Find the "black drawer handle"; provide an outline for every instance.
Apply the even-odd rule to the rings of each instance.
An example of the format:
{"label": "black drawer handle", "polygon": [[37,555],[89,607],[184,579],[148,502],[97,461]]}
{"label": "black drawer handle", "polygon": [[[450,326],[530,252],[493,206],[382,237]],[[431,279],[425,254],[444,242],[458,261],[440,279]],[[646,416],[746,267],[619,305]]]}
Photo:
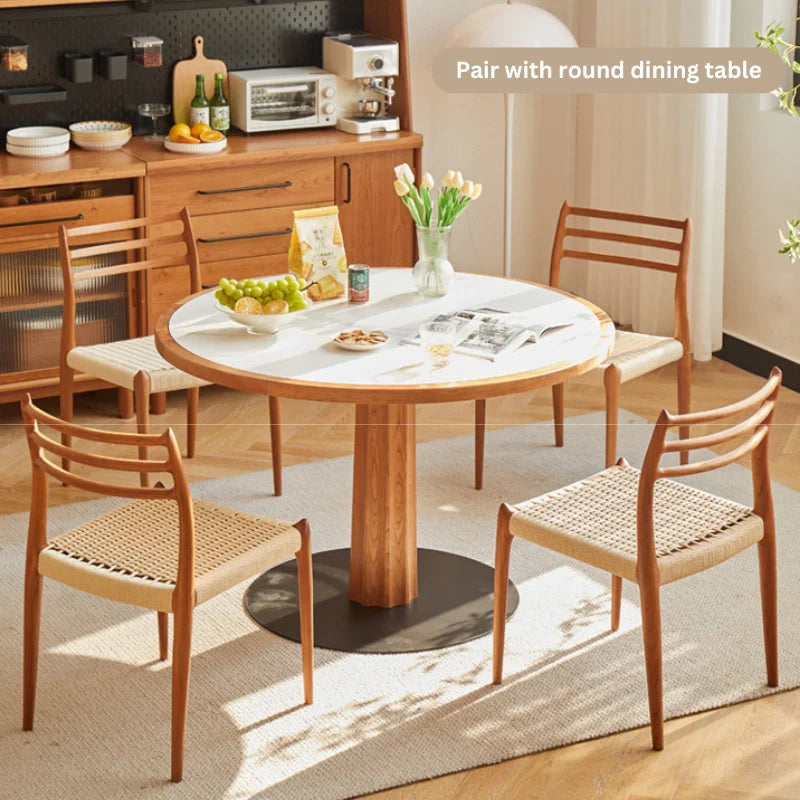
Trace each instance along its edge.
{"label": "black drawer handle", "polygon": [[6,228],[24,226],[75,221],[79,221],[84,219],[84,215],[81,213],[73,216],[56,218],[44,219],[14,223],[5,223],[0,225],[0,228]]}
{"label": "black drawer handle", "polygon": [[287,228],[279,230],[256,233],[235,235],[212,238],[197,238],[198,243],[208,244],[228,241],[258,238],[291,234],[293,228]]}
{"label": "black drawer handle", "polygon": [[278,188],[287,188],[292,186],[292,181],[283,181],[285,182],[252,186],[210,190],[197,190],[197,195],[213,195],[227,193],[253,191]]}
{"label": "black drawer handle", "polygon": [[351,166],[348,162],[344,162],[343,165],[346,169],[347,173],[347,196],[343,203],[347,204],[351,203],[352,199],[352,171]]}

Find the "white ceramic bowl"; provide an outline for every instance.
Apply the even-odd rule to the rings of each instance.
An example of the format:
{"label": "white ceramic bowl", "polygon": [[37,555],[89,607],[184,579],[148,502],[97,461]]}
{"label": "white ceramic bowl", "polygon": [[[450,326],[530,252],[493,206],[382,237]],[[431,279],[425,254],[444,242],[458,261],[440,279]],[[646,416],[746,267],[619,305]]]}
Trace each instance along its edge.
{"label": "white ceramic bowl", "polygon": [[10,130],[7,134],[7,143],[17,147],[45,147],[62,145],[69,142],[69,131],[65,128],[49,126],[32,126]]}
{"label": "white ceramic bowl", "polygon": [[100,140],[100,141],[73,136],[73,142],[82,149],[93,151],[103,151],[119,149],[125,145],[130,139],[132,135],[128,134],[113,140]]}
{"label": "white ceramic bowl", "polygon": [[104,120],[93,120],[75,123],[69,126],[69,130],[73,134],[73,138],[77,135],[85,138],[104,139],[113,138],[114,136],[127,133],[129,136],[132,131],[131,125],[127,122]]}
{"label": "white ceramic bowl", "polygon": [[307,308],[301,311],[297,311],[284,314],[239,314],[215,300],[215,307],[233,321],[247,328],[249,333],[258,334],[272,334],[277,333],[281,326],[288,324],[307,313],[312,306],[311,301],[307,300]]}
{"label": "white ceramic bowl", "polygon": [[164,140],[164,145],[167,150],[173,152],[189,154],[211,154],[221,152],[227,147],[227,138],[224,138],[220,141],[216,142],[193,144],[189,143],[173,142],[168,138]]}
{"label": "white ceramic bowl", "polygon": [[6,148],[9,153],[16,156],[37,158],[46,157],[59,156],[69,151],[69,142],[62,144],[50,146],[20,147],[7,142]]}

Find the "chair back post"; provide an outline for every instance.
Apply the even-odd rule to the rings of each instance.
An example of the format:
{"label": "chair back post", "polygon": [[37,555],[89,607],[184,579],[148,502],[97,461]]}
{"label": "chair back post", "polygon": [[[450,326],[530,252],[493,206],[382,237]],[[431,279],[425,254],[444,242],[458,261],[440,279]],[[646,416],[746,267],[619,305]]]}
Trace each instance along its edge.
{"label": "chair back post", "polygon": [[62,324],[60,340],[60,351],[59,355],[61,368],[66,367],[66,359],[68,354],[76,345],[76,301],[75,286],[72,268],[72,257],[68,242],[67,226],[61,225],[58,230],[58,237],[64,297],[62,315]]}
{"label": "chair back post", "polygon": [[190,491],[184,468],[179,446],[173,432],[170,430],[167,444],[168,456],[168,470],[172,476],[175,499],[178,503],[179,525],[179,539],[178,562],[175,589],[173,593],[173,611],[181,610],[188,613],[195,606],[195,534],[193,510]]}
{"label": "chair back post", "polygon": [[189,268],[190,278],[190,293],[193,294],[200,292],[202,288],[200,269],[200,263],[196,240],[194,234],[188,207],[183,207],[180,213],[180,217],[183,223],[183,236],[186,243],[187,251],[187,260]]}
{"label": "chair back post", "polygon": [[561,262],[563,258],[564,248],[564,243],[567,220],[571,212],[571,208],[566,201],[562,205],[559,216],[553,243],[551,255],[549,281],[549,285],[554,288],[560,288],[560,276]]}
{"label": "chair back post", "polygon": [[690,329],[688,309],[688,270],[692,239],[692,218],[685,218],[679,260],[676,276],[674,304],[675,328],[675,338],[683,344],[684,354],[690,353]]}
{"label": "chair back post", "polygon": [[[773,408],[762,424],[767,430],[762,440],[753,450],[751,456],[751,468],[753,488],[753,508],[755,513],[764,520],[765,534],[773,535],[774,531],[774,515],[769,465],[769,448],[770,432],[774,414],[774,405],[777,399],[781,384],[779,380],[772,393],[764,402],[773,404]],[[772,369],[770,379],[780,376],[780,372],[776,368]]]}
{"label": "chair back post", "polygon": [[669,428],[669,414],[663,409],[655,425],[640,473],[637,501],[637,574],[640,584],[645,584],[657,578],[659,570],[656,556],[654,518],[654,494],[655,484],[659,477],[659,463],[664,451],[666,435]]}
{"label": "chair back post", "polygon": [[21,405],[22,414],[31,458],[32,472],[31,503],[31,510],[29,520],[26,555],[26,566],[36,571],[38,567],[38,560],[40,552],[47,546],[47,525],[49,494],[47,475],[37,462],[37,449],[30,435],[36,428],[37,424],[31,412],[31,396],[27,394]]}

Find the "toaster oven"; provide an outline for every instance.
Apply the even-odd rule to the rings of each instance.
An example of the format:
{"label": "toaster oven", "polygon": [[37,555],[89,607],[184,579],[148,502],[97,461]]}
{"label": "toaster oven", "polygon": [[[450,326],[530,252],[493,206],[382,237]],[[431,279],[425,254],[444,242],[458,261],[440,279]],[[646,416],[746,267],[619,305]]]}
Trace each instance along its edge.
{"label": "toaster oven", "polygon": [[332,126],[337,123],[337,84],[335,75],[317,67],[293,67],[289,68],[268,68],[228,72],[229,95],[232,123],[246,133]]}

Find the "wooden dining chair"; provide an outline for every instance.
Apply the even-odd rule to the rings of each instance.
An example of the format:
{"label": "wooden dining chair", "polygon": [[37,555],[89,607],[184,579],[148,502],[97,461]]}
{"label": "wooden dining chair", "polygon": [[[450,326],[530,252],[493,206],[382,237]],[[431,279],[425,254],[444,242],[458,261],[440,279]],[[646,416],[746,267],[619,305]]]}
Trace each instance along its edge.
{"label": "wooden dining chair", "polygon": [[[616,460],[620,385],[673,362],[678,361],[678,408],[680,413],[688,413],[690,409],[691,383],[691,360],[687,298],[687,275],[691,241],[691,219],[679,220],[587,208],[571,207],[566,201],[561,208],[552,250],[549,282],[552,287],[561,289],[561,263],[566,258],[636,267],[675,274],[674,305],[675,327],[674,337],[663,337],[617,330],[612,354],[592,373],[603,379],[606,398],[605,466],[612,466]],[[587,218],[625,225],[644,226],[663,229],[661,234],[650,236],[569,226],[569,217]],[[475,408],[475,487],[482,488],[485,438],[486,400],[477,400]],[[564,383],[552,387],[556,447],[562,447],[564,440]],[[633,253],[622,247],[620,253],[610,254],[590,249],[574,249],[566,245],[566,239],[596,240],[635,247]],[[671,252],[676,255],[677,261],[654,260],[638,255],[640,247]],[[667,231],[678,232],[680,238],[668,237]],[[688,431],[683,429],[680,436],[688,436]],[[684,460],[689,456],[686,451],[682,456]]]}
{"label": "wooden dining chair", "polygon": [[[73,417],[75,372],[81,372],[106,381],[124,391],[133,391],[138,433],[148,433],[150,395],[175,390],[187,390],[187,454],[190,459],[195,453],[200,387],[210,384],[174,367],[158,354],[153,335],[86,346],[76,346],[76,316],[79,299],[75,285],[88,281],[114,276],[148,272],[155,269],[188,268],[187,294],[199,292],[202,288],[198,252],[188,209],[184,208],[179,214],[149,217],[94,225],[59,229],[59,245],[64,288],[64,299],[60,354],[60,412],[63,419],[70,421]],[[270,398],[269,408],[274,492],[279,496],[282,490],[279,406],[276,398]],[[97,265],[98,259],[120,258],[122,263]],[[147,474],[141,476],[142,486],[147,485]]]}
{"label": "wooden dining chair", "polygon": [[[28,396],[21,406],[32,463],[32,496],[26,555],[24,608],[23,729],[33,730],[43,578],[49,578],[91,594],[157,612],[160,660],[168,659],[168,615],[173,613],[171,775],[173,782],[182,779],[190,665],[193,609],[242,581],[294,555],[298,564],[301,645],[305,704],[313,701],[313,622],[310,529],[305,519],[293,525],[236,511],[191,498],[177,441],[171,429],[159,434],[113,433],[70,424],[35,407]],[[132,501],[49,540],[47,536],[48,475],[67,485],[102,495],[127,498]],[[58,433],[91,445],[118,445],[131,451],[127,457],[113,457],[58,443]],[[132,472],[168,473],[170,486],[140,487],[124,481],[123,476]],[[90,476],[59,466],[58,459],[92,468]],[[133,457],[136,448],[165,453],[161,459]]]}
{"label": "wooden dining chair", "polygon": [[[752,545],[758,546],[763,631],[768,686],[778,686],[777,603],[775,527],[768,463],[769,434],[781,381],[781,372],[776,367],[763,387],[751,396],[730,406],[693,414],[674,415],[661,411],[640,472],[622,459],[615,465],[586,479],[517,505],[501,505],[498,516],[495,569],[493,683],[502,682],[510,546],[517,536],[637,583],[639,588],[653,749],[663,750],[662,638],[659,587],[715,566]],[[668,479],[709,472],[732,463],[750,454],[754,500],[751,508]],[[663,454],[684,452],[736,443],[728,452],[711,455],[696,463],[665,466],[661,464]],[[665,439],[670,428],[711,424],[720,428],[716,432],[684,439]],[[612,630],[619,625],[619,607],[612,611]],[[744,414],[750,415],[736,424],[729,419]]]}

